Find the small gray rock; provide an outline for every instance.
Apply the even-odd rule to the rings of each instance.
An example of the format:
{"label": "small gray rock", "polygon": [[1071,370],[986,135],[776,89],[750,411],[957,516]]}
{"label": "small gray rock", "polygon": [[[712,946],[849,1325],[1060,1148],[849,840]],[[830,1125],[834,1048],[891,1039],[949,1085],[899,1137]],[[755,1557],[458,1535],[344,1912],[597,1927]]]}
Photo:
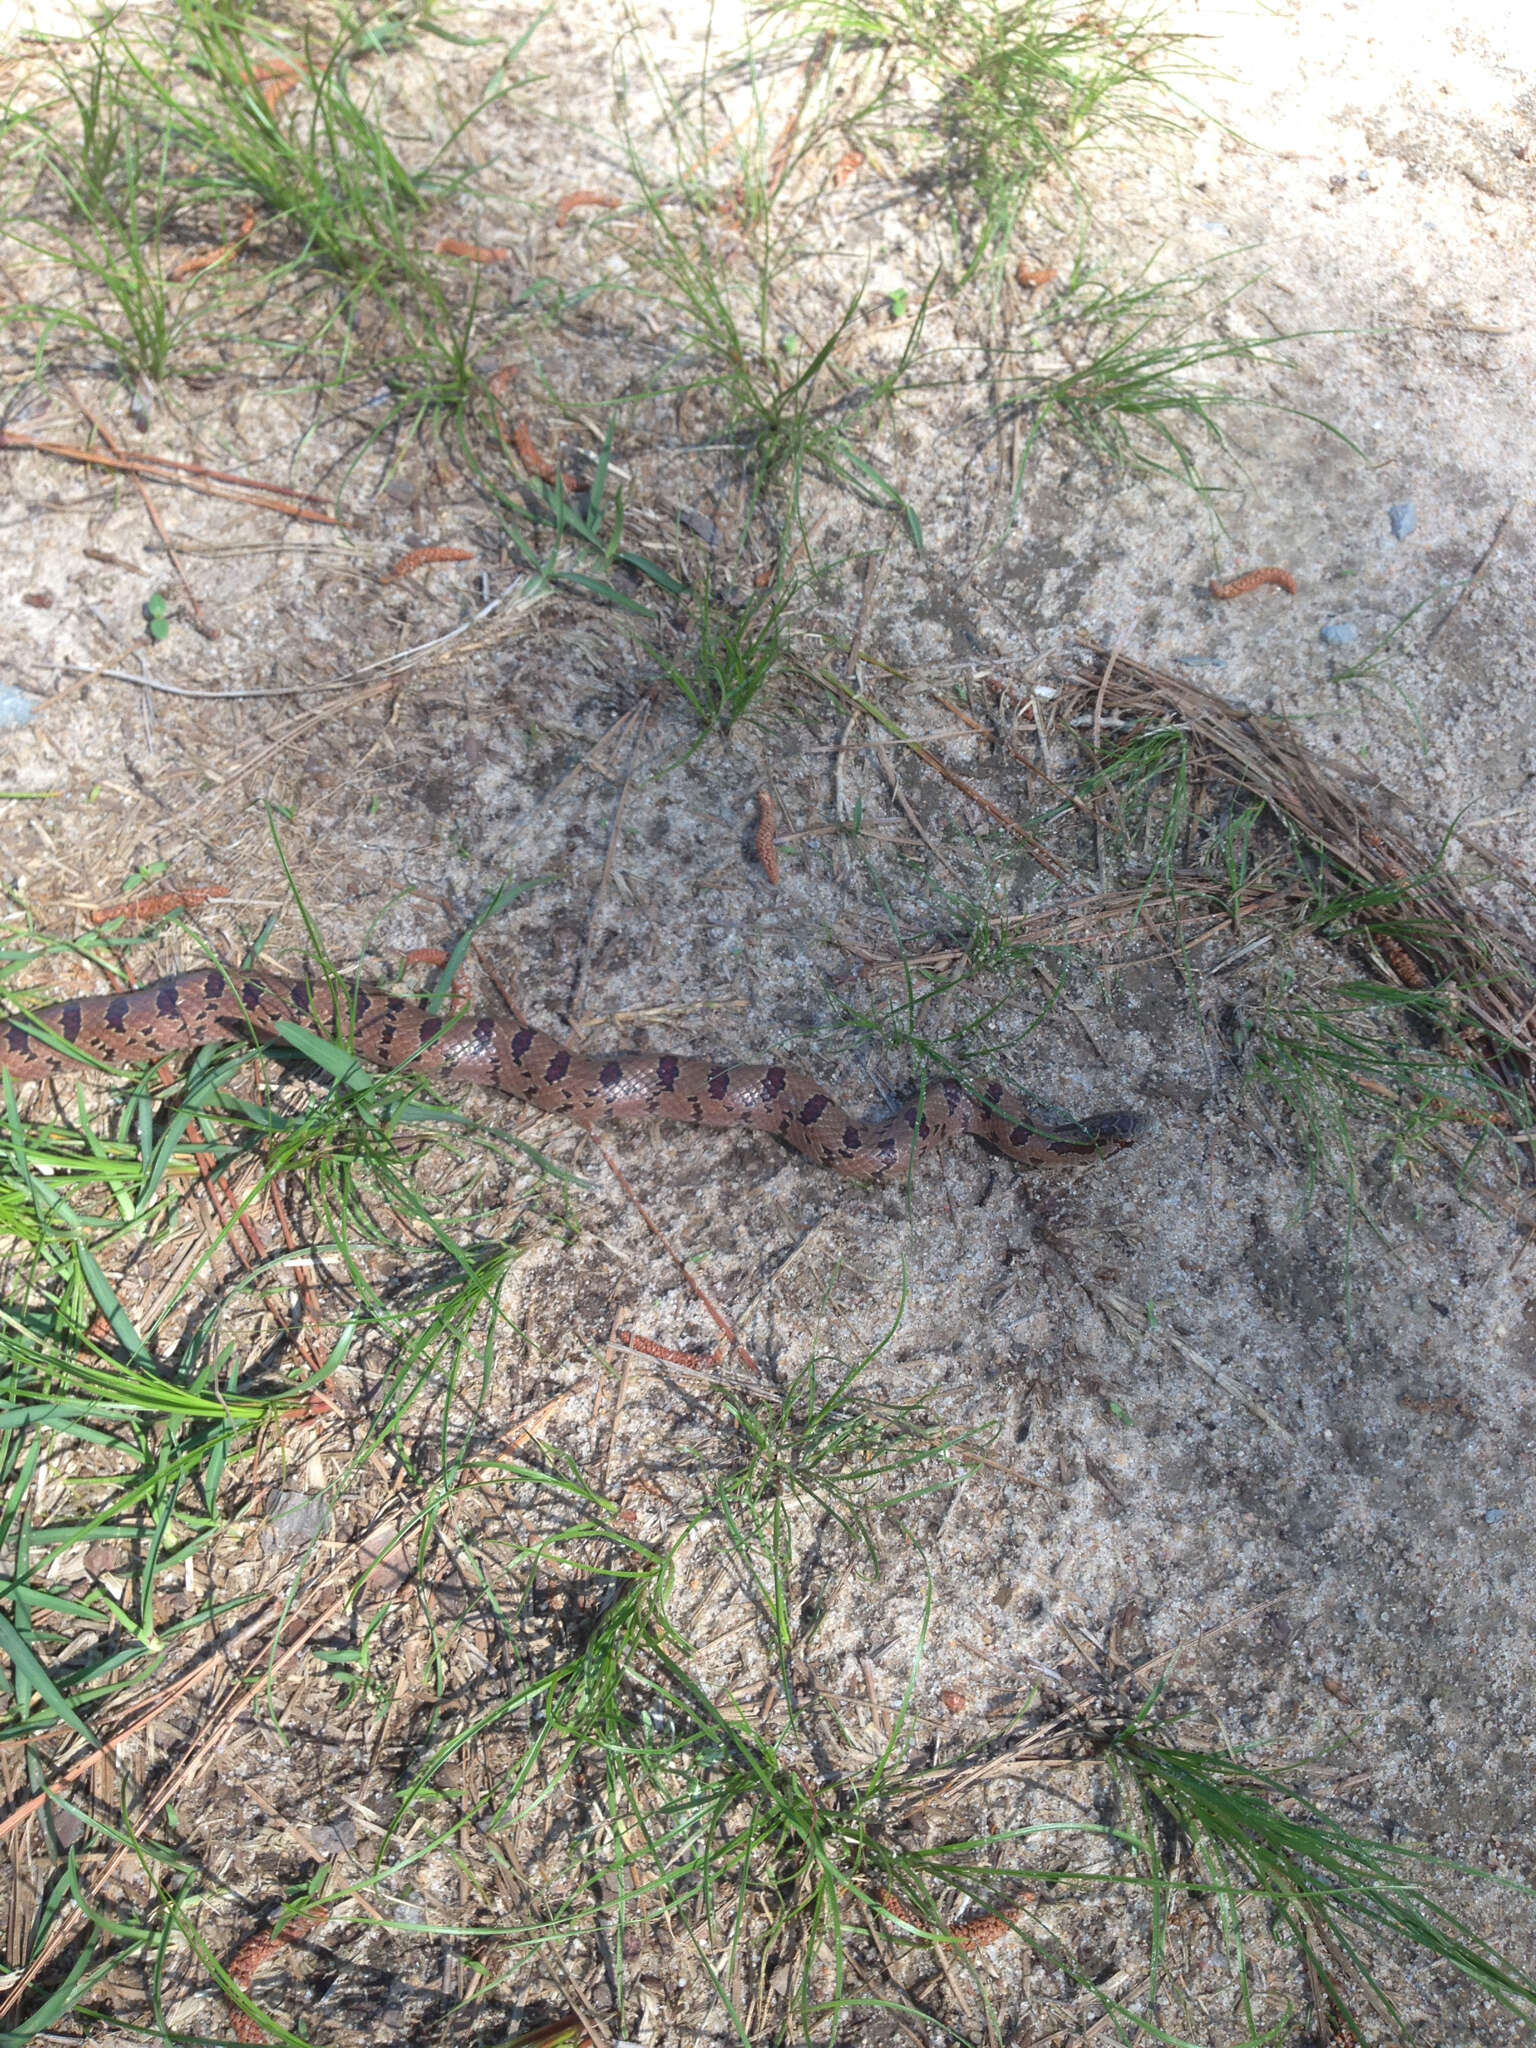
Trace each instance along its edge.
{"label": "small gray rock", "polygon": [[1491,1507],[1485,1511],[1484,1518],[1485,1523],[1492,1525],[1502,1522],[1503,1516],[1503,1509],[1496,1507]]}
{"label": "small gray rock", "polygon": [[1321,627],[1319,637],[1323,644],[1332,647],[1347,646],[1357,639],[1357,628],[1352,624],[1345,622],[1329,622]]}
{"label": "small gray rock", "polygon": [[259,1545],[263,1555],[290,1555],[305,1548],[328,1527],[330,1519],[329,1505],[323,1495],[308,1495],[296,1492],[279,1492],[274,1497],[270,1511],[260,1531]]}
{"label": "small gray rock", "polygon": [[311,1825],[307,1831],[310,1841],[323,1853],[334,1855],[355,1849],[358,1836],[357,1825],[349,1816],[344,1815],[333,1822]]}
{"label": "small gray rock", "polygon": [[60,1850],[67,1850],[80,1840],[87,1831],[87,1823],[72,1812],[49,1801],[46,1810]]}
{"label": "small gray rock", "polygon": [[10,685],[0,684],[0,731],[10,731],[22,729],[31,722],[33,714],[33,703],[24,693]]}
{"label": "small gray rock", "polygon": [[1410,536],[1416,529],[1418,521],[1415,506],[1411,501],[1401,501],[1388,507],[1388,516],[1393,536],[1400,541]]}
{"label": "small gray rock", "polygon": [[706,515],[689,506],[678,510],[679,521],[713,549],[719,544],[719,530],[716,524]]}

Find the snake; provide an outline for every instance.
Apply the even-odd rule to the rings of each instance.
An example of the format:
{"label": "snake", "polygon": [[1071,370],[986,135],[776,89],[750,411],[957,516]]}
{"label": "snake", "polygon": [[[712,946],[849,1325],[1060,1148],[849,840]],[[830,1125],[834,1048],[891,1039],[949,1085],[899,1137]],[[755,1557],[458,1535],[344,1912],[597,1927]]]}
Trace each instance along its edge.
{"label": "snake", "polygon": [[963,1084],[950,1076],[935,1078],[881,1121],[856,1121],[813,1076],[783,1064],[739,1064],[665,1053],[573,1051],[543,1031],[508,1017],[438,1015],[420,1003],[384,990],[213,963],[120,992],[55,1003],[0,1023],[0,1069],[18,1082],[58,1080],[88,1067],[122,1068],[222,1043],[281,1044],[284,1023],[342,1037],[359,1059],[374,1066],[479,1083],[544,1112],[571,1117],[586,1128],[600,1118],[665,1118],[708,1128],[746,1127],[770,1134],[810,1160],[853,1181],[875,1182],[901,1171],[964,1132],[1024,1168],[1068,1166],[1102,1158],[1132,1144],[1145,1125],[1132,1111],[1097,1114],[1066,1123],[1042,1123],[1022,1098],[990,1079]]}

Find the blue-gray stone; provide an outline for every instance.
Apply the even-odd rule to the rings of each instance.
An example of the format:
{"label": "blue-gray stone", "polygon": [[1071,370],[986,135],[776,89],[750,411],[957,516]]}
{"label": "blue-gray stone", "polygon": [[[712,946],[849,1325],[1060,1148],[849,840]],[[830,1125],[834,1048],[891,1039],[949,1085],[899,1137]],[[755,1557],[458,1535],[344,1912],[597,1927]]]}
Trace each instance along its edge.
{"label": "blue-gray stone", "polygon": [[1503,1509],[1495,1507],[1486,1510],[1484,1516],[1485,1524],[1499,1524],[1503,1518]]}
{"label": "blue-gray stone", "polygon": [[11,731],[21,729],[30,723],[33,715],[32,701],[22,692],[10,685],[0,684],[0,731]]}
{"label": "blue-gray stone", "polygon": [[1354,642],[1358,636],[1357,629],[1353,624],[1345,622],[1330,622],[1321,627],[1319,636],[1323,644],[1332,647],[1345,646]]}
{"label": "blue-gray stone", "polygon": [[1416,530],[1417,524],[1416,508],[1410,500],[1389,505],[1388,516],[1393,536],[1400,541],[1407,538]]}
{"label": "blue-gray stone", "polygon": [[328,1528],[330,1521],[329,1505],[324,1495],[307,1495],[301,1492],[279,1491],[273,1496],[266,1519],[259,1531],[259,1546],[263,1555],[290,1555],[306,1548]]}

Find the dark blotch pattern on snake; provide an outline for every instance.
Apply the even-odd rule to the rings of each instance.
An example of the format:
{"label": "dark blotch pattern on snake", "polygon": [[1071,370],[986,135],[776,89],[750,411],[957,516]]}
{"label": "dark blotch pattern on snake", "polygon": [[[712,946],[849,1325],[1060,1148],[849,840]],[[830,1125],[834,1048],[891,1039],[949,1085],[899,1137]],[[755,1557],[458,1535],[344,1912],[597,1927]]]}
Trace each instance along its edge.
{"label": "dark blotch pattern on snake", "polygon": [[[881,1122],[855,1122],[812,1077],[779,1065],[734,1064],[670,1055],[572,1053],[547,1034],[503,1019],[467,1016],[449,1022],[398,996],[364,988],[343,996],[343,1033],[359,1057],[373,1064],[493,1087],[544,1112],[569,1115],[586,1127],[599,1118],[665,1118],[716,1128],[747,1126],[770,1134],[847,1179],[875,1182],[967,1132],[1024,1167],[1070,1165],[1114,1153],[1134,1141],[1143,1121],[1131,1113],[1102,1114],[1060,1126],[1041,1125],[1023,1100],[988,1080],[973,1095],[951,1078],[930,1081],[920,1096]],[[0,1026],[0,1067],[19,1082],[78,1075],[81,1062],[119,1066],[181,1054],[211,1043],[271,1043],[282,1020],[330,1033],[336,1024],[336,1004],[325,982],[208,966],[129,991],[40,1008],[33,1021],[69,1044],[68,1055],[16,1020]]]}

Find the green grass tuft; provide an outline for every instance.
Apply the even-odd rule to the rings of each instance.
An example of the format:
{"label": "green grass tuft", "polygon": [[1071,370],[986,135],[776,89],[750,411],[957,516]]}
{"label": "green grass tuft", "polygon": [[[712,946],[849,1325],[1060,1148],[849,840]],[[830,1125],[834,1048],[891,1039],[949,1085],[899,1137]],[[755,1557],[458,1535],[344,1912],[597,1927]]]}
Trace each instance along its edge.
{"label": "green grass tuft", "polygon": [[1073,182],[1072,162],[1087,148],[1148,141],[1184,126],[1182,95],[1175,81],[1194,70],[1186,37],[1164,26],[1160,13],[1110,7],[1075,13],[1051,0],[896,0],[876,8],[857,0],[788,0],[778,10],[883,59],[876,80],[845,118],[850,135],[867,138],[945,196],[953,223],[961,285],[1006,258],[1035,187],[1053,173]]}

